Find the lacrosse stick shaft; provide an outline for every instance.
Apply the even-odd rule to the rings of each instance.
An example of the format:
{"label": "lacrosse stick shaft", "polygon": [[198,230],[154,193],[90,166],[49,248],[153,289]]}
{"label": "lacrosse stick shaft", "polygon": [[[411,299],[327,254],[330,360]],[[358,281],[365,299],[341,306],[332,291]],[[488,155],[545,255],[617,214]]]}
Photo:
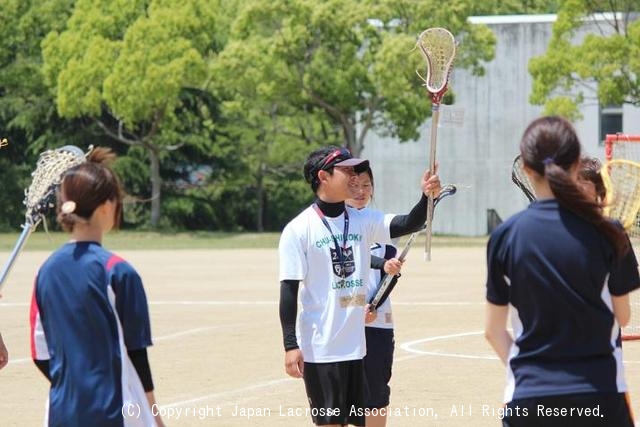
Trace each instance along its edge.
{"label": "lacrosse stick shaft", "polygon": [[[394,276],[390,274],[386,274],[379,288],[374,297],[370,302],[371,307],[376,308],[383,297],[390,284],[394,277]],[[404,261],[411,246],[414,242],[419,234],[423,229],[422,229],[411,234],[402,251],[398,258],[401,262]]]}
{"label": "lacrosse stick shaft", "polygon": [[0,291],[3,285],[11,270],[18,256],[31,233],[36,227],[26,222],[23,226],[23,230],[18,239],[11,253],[0,274]]}
{"label": "lacrosse stick shaft", "polygon": [[[391,283],[394,277],[393,275],[385,274],[374,297],[373,297],[369,303],[373,309],[376,309],[379,305]],[[402,263],[405,259],[409,250],[419,234],[425,230],[426,224],[415,232],[410,235],[403,249],[398,258]],[[434,200],[434,209],[441,200],[456,193],[458,188],[451,184],[442,188],[440,194]]]}
{"label": "lacrosse stick shaft", "polygon": [[[432,121],[430,139],[429,169],[431,174],[435,174],[436,145],[437,139],[437,130],[439,118],[439,104],[433,102],[432,107]],[[427,207],[426,235],[425,244],[425,261],[431,261],[431,245],[432,225],[434,210],[434,199],[429,196]]]}

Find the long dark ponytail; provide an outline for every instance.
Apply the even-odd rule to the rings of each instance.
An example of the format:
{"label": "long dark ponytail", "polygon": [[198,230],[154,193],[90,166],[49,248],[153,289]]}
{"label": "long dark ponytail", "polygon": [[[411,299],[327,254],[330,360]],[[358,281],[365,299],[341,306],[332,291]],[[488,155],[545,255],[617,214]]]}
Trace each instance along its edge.
{"label": "long dark ponytail", "polygon": [[547,179],[550,188],[559,204],[597,227],[613,245],[619,257],[624,255],[629,249],[628,239],[624,230],[603,216],[602,211],[602,205],[587,195],[571,175],[571,168],[579,165],[581,154],[581,145],[574,128],[568,120],[555,116],[548,116],[534,120],[525,131],[520,144],[521,155],[525,165]]}

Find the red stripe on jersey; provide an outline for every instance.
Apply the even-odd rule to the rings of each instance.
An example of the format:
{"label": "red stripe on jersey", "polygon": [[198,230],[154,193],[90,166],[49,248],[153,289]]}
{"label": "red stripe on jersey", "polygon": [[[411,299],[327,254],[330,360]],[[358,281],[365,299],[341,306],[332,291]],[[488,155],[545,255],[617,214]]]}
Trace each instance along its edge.
{"label": "red stripe on jersey", "polygon": [[108,260],[106,266],[106,271],[108,272],[117,264],[121,262],[124,262],[124,259],[116,255],[111,255],[111,256]]}

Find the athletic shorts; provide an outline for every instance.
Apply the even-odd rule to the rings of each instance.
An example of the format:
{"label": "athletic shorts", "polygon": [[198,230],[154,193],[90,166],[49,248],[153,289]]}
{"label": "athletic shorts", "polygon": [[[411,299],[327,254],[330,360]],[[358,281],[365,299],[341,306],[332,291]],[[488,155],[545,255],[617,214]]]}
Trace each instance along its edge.
{"label": "athletic shorts", "polygon": [[340,362],[322,363],[304,363],[304,373],[303,377],[308,398],[313,422],[317,425],[324,425],[335,424],[365,426],[364,395],[364,370],[362,360],[353,360]]}
{"label": "athletic shorts", "polygon": [[365,379],[365,404],[368,409],[388,407],[390,400],[390,389],[389,384],[392,374],[392,367],[395,341],[393,329],[388,329],[372,327],[365,327],[366,335],[367,353],[364,359]]}
{"label": "athletic shorts", "polygon": [[506,405],[505,416],[502,421],[503,427],[558,427],[562,426],[571,427],[633,427],[632,414],[626,393],[584,393],[569,395],[547,396],[513,400]]}

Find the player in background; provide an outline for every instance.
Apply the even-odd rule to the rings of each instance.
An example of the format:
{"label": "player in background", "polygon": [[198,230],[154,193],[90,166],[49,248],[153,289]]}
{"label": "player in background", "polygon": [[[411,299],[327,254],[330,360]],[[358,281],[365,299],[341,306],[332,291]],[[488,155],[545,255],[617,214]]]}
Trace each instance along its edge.
{"label": "player in background", "polygon": [[88,161],[65,172],[58,194],[58,222],[70,235],[70,240],[51,255],[41,267],[36,277],[30,314],[32,357],[37,366],[51,383],[46,418],[48,426],[80,427],[85,426],[164,426],[161,419],[152,415],[152,408],[155,404],[154,387],[146,350],[152,344],[147,300],[140,276],[129,263],[102,247],[103,235],[119,223],[122,204],[122,192],[118,178],[106,163],[115,157],[107,148],[94,148],[88,156]]}
{"label": "player in background", "polygon": [[[629,293],[640,286],[637,262],[623,229],[602,216],[601,205],[586,191],[579,179],[581,146],[573,126],[560,117],[542,117],[532,122],[524,133],[520,146],[525,171],[533,184],[537,199],[525,210],[509,218],[492,233],[487,248],[486,321],[485,334],[496,353],[507,367],[507,383],[504,396],[505,408],[504,426],[567,426],[569,415],[574,425],[633,427],[633,422],[626,392],[619,326],[627,325],[630,317]],[[510,309],[513,335],[507,329],[507,318]]]}
{"label": "player in background", "polygon": [[580,163],[579,177],[584,189],[587,193],[592,195],[596,202],[601,204],[605,202],[606,198],[606,189],[600,171],[602,165],[598,158],[587,156],[582,156]]}
{"label": "player in background", "polygon": [[[391,301],[388,297],[381,302],[377,310],[377,317],[371,322],[367,323],[365,328],[366,342],[366,355],[363,359],[366,383],[365,406],[370,411],[366,416],[366,427],[386,427],[387,411],[390,399],[390,388],[389,384],[392,374],[392,369],[394,349],[394,329],[392,315]],[[393,244],[385,244],[375,243],[371,248],[371,272],[368,280],[366,301],[370,301],[375,296],[383,272],[394,276],[390,289],[394,286],[402,266],[402,262],[395,258],[397,251],[395,238]],[[372,199],[374,188],[374,180],[371,168],[367,168],[365,172],[358,174],[356,183],[354,187],[356,191],[354,197],[346,201],[347,205],[359,210],[366,208]]]}
{"label": "player in background", "polygon": [[[426,171],[420,183],[422,192],[420,200],[408,215],[394,216],[371,210],[358,210],[345,206],[345,200],[354,197],[353,184],[357,174],[368,169],[368,161],[353,158],[347,149],[336,147],[326,147],[310,153],[304,166],[304,177],[317,197],[315,202],[287,224],[281,236],[279,247],[280,267],[280,314],[285,352],[285,371],[292,377],[303,378],[313,420],[316,425],[364,425],[364,375],[362,359],[365,354],[365,319],[367,286],[370,269],[370,246],[376,242],[391,243],[391,239],[420,229],[426,219],[427,196],[437,195],[440,190],[439,178]],[[296,335],[298,289],[301,280],[304,284],[301,291],[301,310],[299,318],[299,336]]]}

